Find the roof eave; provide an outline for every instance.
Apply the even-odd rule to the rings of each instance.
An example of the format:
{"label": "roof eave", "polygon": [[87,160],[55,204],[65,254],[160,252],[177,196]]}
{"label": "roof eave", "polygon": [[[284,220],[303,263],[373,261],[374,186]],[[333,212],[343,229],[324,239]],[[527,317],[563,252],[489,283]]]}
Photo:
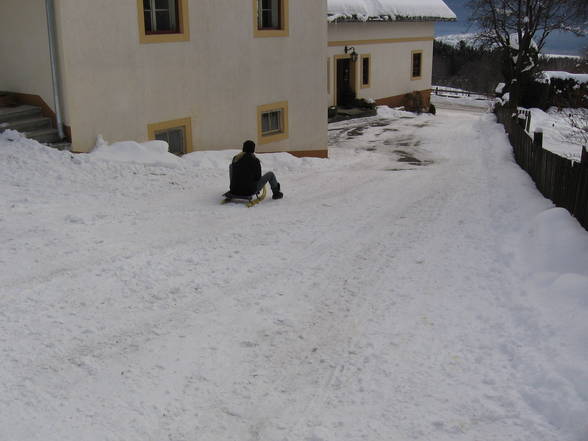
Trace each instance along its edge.
{"label": "roof eave", "polygon": [[359,18],[357,15],[349,16],[344,16],[334,17],[336,14],[328,14],[328,23],[341,23],[345,22],[350,23],[379,22],[432,22],[443,21],[445,22],[456,21],[456,18],[448,17],[406,17],[398,16],[394,17],[390,16],[379,16],[363,18]]}

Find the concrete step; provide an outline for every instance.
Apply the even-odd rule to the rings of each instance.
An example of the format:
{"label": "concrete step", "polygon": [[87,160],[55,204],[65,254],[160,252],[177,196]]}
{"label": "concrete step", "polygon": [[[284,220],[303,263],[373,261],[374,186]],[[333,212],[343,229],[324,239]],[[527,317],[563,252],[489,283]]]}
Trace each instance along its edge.
{"label": "concrete step", "polygon": [[38,116],[40,117],[17,119],[10,121],[0,122],[0,133],[8,129],[16,130],[21,132],[25,132],[45,128],[51,128],[52,123],[50,118],[46,117]]}
{"label": "concrete step", "polygon": [[45,144],[49,147],[51,147],[60,150],[71,151],[71,143],[67,142],[68,141],[65,141],[61,142],[52,142]]}
{"label": "concrete step", "polygon": [[12,121],[22,119],[29,119],[41,116],[41,110],[38,106],[24,105],[21,105],[13,107],[0,107],[0,123]]}
{"label": "concrete step", "polygon": [[57,129],[49,128],[40,129],[24,132],[24,135],[28,138],[34,139],[41,143],[56,143],[60,141]]}

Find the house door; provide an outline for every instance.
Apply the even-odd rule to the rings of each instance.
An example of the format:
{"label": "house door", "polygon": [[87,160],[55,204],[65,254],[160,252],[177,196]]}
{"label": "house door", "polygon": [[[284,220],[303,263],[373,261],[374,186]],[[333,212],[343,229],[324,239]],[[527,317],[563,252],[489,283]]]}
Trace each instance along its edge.
{"label": "house door", "polygon": [[355,63],[352,62],[350,58],[341,58],[337,60],[336,72],[337,82],[337,100],[336,105],[344,107],[351,106],[353,101],[356,97],[354,86],[355,82]]}

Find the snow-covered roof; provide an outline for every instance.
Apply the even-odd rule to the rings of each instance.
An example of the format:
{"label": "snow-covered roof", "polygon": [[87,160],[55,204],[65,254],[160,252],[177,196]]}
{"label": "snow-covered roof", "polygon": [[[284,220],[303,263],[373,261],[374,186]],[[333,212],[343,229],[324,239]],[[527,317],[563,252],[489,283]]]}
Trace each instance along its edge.
{"label": "snow-covered roof", "polygon": [[457,15],[441,0],[328,0],[328,4],[327,9],[329,22],[352,21],[436,21],[455,20]]}

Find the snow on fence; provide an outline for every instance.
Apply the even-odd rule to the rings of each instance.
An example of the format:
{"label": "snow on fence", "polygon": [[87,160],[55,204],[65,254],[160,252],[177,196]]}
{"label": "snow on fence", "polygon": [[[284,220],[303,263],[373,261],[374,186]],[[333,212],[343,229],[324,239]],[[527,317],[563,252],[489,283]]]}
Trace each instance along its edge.
{"label": "snow on fence", "polygon": [[464,96],[469,97],[474,96],[472,97],[489,98],[495,98],[495,95],[486,94],[484,93],[472,92],[464,90],[453,88],[441,88],[436,85],[432,91],[435,95],[453,97],[457,97]]}
{"label": "snow on fence", "polygon": [[528,172],[543,195],[551,200],[558,206],[567,209],[580,223],[588,231],[588,154],[584,148],[581,163],[565,158],[542,148],[543,132],[535,132],[533,137],[527,132],[530,122],[530,112],[520,111],[514,114],[511,108],[502,107],[497,103],[495,110],[498,121],[504,125],[514,152],[515,159],[521,168]]}

